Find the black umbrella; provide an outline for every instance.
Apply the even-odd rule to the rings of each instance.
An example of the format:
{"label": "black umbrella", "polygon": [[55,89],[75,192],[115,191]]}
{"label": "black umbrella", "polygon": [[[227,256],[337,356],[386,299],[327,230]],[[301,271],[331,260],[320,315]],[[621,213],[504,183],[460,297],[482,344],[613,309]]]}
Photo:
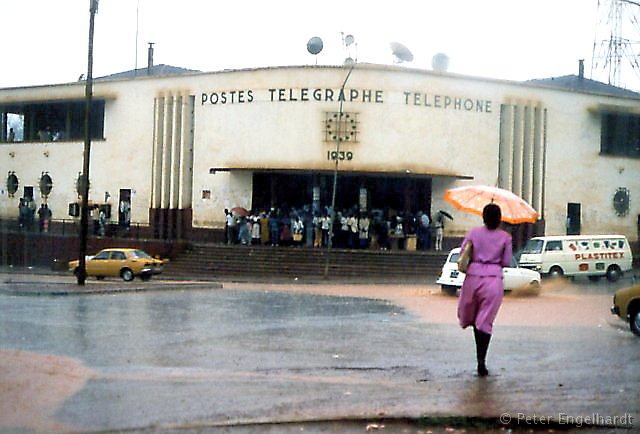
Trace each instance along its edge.
{"label": "black umbrella", "polygon": [[437,212],[444,216],[452,220],[454,219],[452,215],[445,211],[441,210],[440,210]]}

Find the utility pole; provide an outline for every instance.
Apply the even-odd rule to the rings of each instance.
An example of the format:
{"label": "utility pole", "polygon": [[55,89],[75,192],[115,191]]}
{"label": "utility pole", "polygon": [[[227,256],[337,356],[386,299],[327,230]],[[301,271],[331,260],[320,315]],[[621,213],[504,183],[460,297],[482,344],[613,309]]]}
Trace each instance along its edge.
{"label": "utility pole", "polygon": [[91,122],[92,88],[93,82],[92,78],[93,60],[93,43],[95,15],[97,12],[99,0],[90,0],[90,18],[88,48],[88,61],[87,76],[85,90],[85,103],[84,136],[83,169],[78,185],[81,196],[80,244],[79,261],[79,268],[77,276],[77,281],[78,285],[84,286],[86,278],[86,263],[88,220],[89,169],[90,165],[91,131]]}
{"label": "utility pole", "polygon": [[[337,123],[336,140],[336,156],[333,177],[333,187],[330,214],[329,233],[327,243],[326,257],[324,271],[324,278],[328,280],[330,258],[333,241],[333,235],[335,215],[335,205],[338,180],[338,176],[340,145],[342,140],[341,133],[341,126],[343,122],[343,118],[344,114],[343,109],[343,100],[340,99]],[[344,94],[345,87],[355,66],[355,63],[351,63],[347,74],[340,89],[340,95]]]}

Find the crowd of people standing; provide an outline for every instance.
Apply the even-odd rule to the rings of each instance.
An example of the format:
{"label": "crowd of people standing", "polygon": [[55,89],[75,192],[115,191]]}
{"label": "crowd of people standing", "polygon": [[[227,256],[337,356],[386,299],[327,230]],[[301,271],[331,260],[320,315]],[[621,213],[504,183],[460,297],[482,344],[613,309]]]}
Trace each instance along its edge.
{"label": "crowd of people standing", "polygon": [[52,216],[52,212],[46,203],[41,204],[40,208],[36,211],[36,206],[35,201],[30,197],[20,198],[18,209],[18,226],[19,230],[33,230],[36,220],[36,213],[38,220],[38,227],[40,232],[48,232],[50,223]]}
{"label": "crowd of people standing", "polygon": [[301,246],[321,248],[331,246],[339,248],[362,249],[408,249],[409,240],[415,239],[415,249],[420,250],[429,250],[432,246],[432,237],[435,237],[435,249],[441,251],[444,228],[444,220],[440,214],[433,223],[427,213],[421,211],[407,214],[378,210],[367,212],[354,207],[336,212],[333,218],[329,208],[313,212],[310,206],[299,208],[273,208],[268,211],[247,211],[241,208],[225,209],[225,242],[229,244],[287,246]]}

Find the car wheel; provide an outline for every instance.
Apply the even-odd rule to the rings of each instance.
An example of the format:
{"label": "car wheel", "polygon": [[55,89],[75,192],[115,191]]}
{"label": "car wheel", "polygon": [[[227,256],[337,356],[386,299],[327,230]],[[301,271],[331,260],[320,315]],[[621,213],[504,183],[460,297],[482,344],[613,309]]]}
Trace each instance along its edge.
{"label": "car wheel", "polygon": [[105,276],[96,276],[96,279],[99,280],[104,280],[105,278]]}
{"label": "car wheel", "polygon": [[131,269],[123,269],[121,272],[121,277],[122,277],[124,281],[129,282],[133,280],[134,279],[134,275]]}
{"label": "car wheel", "polygon": [[140,277],[142,281],[147,281],[151,280],[152,276],[152,274],[142,274]]}
{"label": "car wheel", "polygon": [[441,288],[443,293],[444,293],[451,296],[455,296],[457,293],[458,287],[449,285],[442,285]]}
{"label": "car wheel", "polygon": [[640,309],[636,307],[634,310],[630,311],[630,328],[633,333],[638,336],[640,336]]}
{"label": "car wheel", "polygon": [[607,270],[606,277],[608,281],[613,282],[617,281],[622,275],[622,273],[619,267],[615,265],[611,265]]}
{"label": "car wheel", "polygon": [[549,271],[549,276],[553,278],[557,278],[565,276],[564,275],[564,273],[561,267],[557,266],[553,266]]}
{"label": "car wheel", "polygon": [[593,282],[598,282],[600,280],[601,276],[597,275],[591,275],[587,277],[589,278],[588,279]]}

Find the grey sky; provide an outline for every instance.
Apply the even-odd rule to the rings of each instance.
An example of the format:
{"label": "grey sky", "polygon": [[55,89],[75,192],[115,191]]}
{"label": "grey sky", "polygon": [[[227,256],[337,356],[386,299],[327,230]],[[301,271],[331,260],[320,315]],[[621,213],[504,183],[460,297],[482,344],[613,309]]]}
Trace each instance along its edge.
{"label": "grey sky", "polygon": [[[362,62],[390,64],[394,61],[389,46],[392,41],[401,42],[412,51],[415,60],[407,66],[431,69],[431,59],[436,53],[445,52],[450,58],[449,71],[467,75],[513,80],[525,80],[578,73],[578,59],[585,59],[586,76],[591,78],[594,41],[597,49],[607,30],[596,0],[439,0],[399,0],[378,2],[345,0],[306,1],[302,0],[276,0],[269,2],[254,0],[225,2],[210,0],[100,0],[99,12],[96,18],[94,75],[98,76],[135,68],[137,40],[137,67],[146,66],[147,42],[155,42],[155,62],[208,71],[266,66],[317,64],[339,64],[349,54]],[[4,57],[0,87],[6,87],[74,81],[87,70],[88,0],[0,0],[4,14],[0,34],[4,44]],[[306,51],[306,42],[313,36],[321,36],[326,46],[316,58]],[[640,78],[630,70],[622,74],[622,85],[640,91]],[[341,44],[341,32],[354,35],[357,45],[347,54]],[[593,78],[606,82],[607,74],[601,67],[594,71]]]}

